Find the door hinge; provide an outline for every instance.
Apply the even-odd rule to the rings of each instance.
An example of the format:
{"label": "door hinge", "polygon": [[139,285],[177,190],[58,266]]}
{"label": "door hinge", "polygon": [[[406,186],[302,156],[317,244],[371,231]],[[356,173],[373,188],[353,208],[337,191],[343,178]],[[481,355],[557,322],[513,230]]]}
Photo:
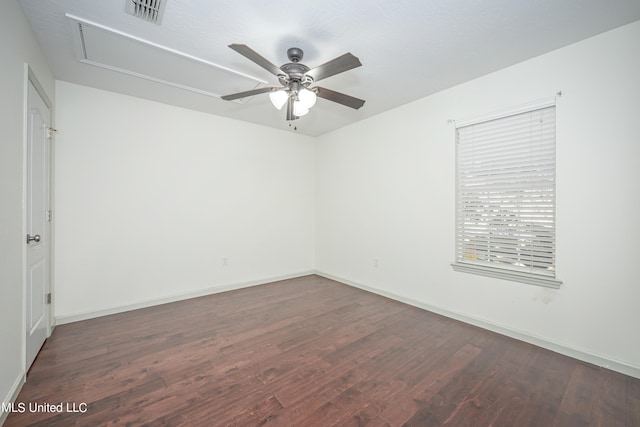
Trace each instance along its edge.
{"label": "door hinge", "polygon": [[52,294],[50,293],[47,294],[46,302],[47,304],[51,304],[52,300]]}
{"label": "door hinge", "polygon": [[54,136],[56,132],[58,132],[55,128],[49,127],[47,130],[47,138],[50,139]]}
{"label": "door hinge", "polygon": [[47,222],[51,222],[52,218],[52,212],[51,210],[47,210],[46,212],[45,210],[45,218]]}

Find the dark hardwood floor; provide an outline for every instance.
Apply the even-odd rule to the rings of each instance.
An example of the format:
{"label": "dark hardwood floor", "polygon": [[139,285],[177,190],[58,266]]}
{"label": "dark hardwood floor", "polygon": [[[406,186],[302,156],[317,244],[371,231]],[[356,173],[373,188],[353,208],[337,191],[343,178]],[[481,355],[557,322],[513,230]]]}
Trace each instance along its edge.
{"label": "dark hardwood floor", "polygon": [[[5,426],[428,426],[640,426],[640,380],[590,365],[543,349],[316,276],[310,276],[59,326],[45,343],[16,402],[25,404],[25,413],[10,413]],[[64,404],[63,412],[30,411],[29,404]]]}

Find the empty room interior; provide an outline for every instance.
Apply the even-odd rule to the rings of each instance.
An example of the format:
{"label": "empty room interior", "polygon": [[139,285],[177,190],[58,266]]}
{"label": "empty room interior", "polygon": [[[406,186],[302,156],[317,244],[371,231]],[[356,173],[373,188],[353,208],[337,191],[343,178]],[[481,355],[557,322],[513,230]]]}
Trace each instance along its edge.
{"label": "empty room interior", "polygon": [[0,201],[0,426],[37,426],[640,426],[640,225],[640,3],[636,0],[341,1],[199,2],[184,0],[3,0],[0,4]]}

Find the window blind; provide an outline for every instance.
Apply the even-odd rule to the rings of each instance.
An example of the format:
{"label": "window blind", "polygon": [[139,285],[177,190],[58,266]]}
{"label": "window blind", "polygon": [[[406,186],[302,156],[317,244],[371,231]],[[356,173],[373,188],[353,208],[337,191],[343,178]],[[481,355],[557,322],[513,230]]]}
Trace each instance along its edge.
{"label": "window blind", "polygon": [[456,263],[501,270],[555,278],[556,235],[555,228],[555,150],[556,140],[555,105],[545,107],[458,127],[457,136]]}

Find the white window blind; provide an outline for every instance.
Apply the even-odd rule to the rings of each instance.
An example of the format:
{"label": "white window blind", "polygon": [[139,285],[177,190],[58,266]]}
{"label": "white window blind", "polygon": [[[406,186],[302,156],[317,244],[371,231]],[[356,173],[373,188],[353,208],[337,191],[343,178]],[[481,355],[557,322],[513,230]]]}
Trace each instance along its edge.
{"label": "white window blind", "polygon": [[556,237],[555,222],[555,105],[551,105],[457,127],[457,160],[456,261],[453,267],[459,270],[549,286],[560,283],[555,280]]}

